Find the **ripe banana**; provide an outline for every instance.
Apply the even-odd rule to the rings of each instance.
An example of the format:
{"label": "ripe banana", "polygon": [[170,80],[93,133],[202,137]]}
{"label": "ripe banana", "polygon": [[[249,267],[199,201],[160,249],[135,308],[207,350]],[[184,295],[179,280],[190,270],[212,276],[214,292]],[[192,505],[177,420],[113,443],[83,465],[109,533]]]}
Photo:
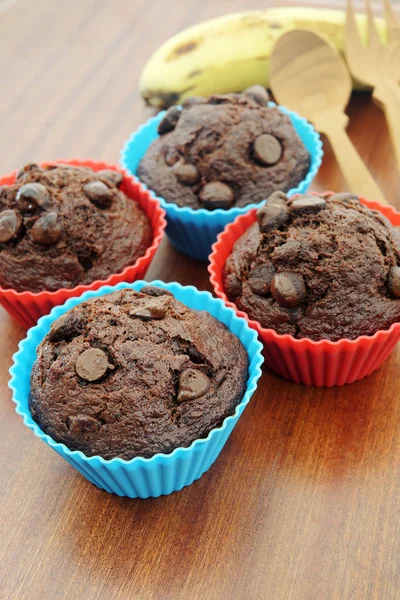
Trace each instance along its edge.
{"label": "ripe banana", "polygon": [[[284,7],[280,8],[237,13],[210,20],[191,27],[177,34],[162,45],[150,58],[144,68],[140,78],[139,86],[141,94],[148,104],[158,108],[163,108],[179,103],[187,96],[206,96],[216,93],[239,92],[256,83],[268,88],[269,78],[269,57],[276,41],[283,33],[296,28],[309,29],[327,37],[342,54],[344,50],[344,33],[345,13],[341,11],[319,8]],[[359,14],[357,18],[361,37],[365,43],[367,35],[367,21],[365,15]],[[385,27],[383,19],[377,18],[376,23],[383,41],[386,41]]]}

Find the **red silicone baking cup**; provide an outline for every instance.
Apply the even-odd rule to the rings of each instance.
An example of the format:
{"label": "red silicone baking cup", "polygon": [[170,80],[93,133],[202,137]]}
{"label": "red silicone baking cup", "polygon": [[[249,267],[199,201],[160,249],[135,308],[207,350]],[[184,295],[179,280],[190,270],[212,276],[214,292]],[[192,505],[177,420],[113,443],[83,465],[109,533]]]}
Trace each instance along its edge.
{"label": "red silicone baking cup", "polygon": [[[210,279],[216,294],[241,317],[245,318],[251,327],[257,331],[264,345],[265,364],[275,373],[287,379],[301,384],[328,387],[350,383],[365,377],[380,367],[393,350],[400,338],[400,323],[395,323],[387,330],[381,330],[370,336],[361,336],[353,340],[344,339],[334,342],[325,339],[316,341],[307,338],[297,339],[287,334],[281,335],[271,329],[264,328],[257,322],[249,318],[247,314],[239,310],[236,305],[228,300],[223,287],[222,273],[225,262],[231,253],[235,243],[240,237],[256,220],[256,208],[243,215],[238,217],[221,232],[212,248],[209,267]],[[363,204],[384,214],[393,225],[400,226],[400,213],[390,207],[360,198]]]}
{"label": "red silicone baking cup", "polygon": [[[95,171],[106,169],[111,169],[123,173],[124,179],[120,188],[127,196],[135,200],[145,212],[151,224],[153,231],[153,240],[143,256],[139,257],[134,264],[127,266],[122,272],[110,275],[106,280],[97,280],[87,285],[80,285],[70,289],[63,288],[51,292],[46,290],[38,293],[28,291],[18,292],[12,289],[4,289],[0,287],[0,303],[18,322],[23,328],[29,328],[34,325],[41,316],[49,313],[54,306],[62,304],[70,297],[78,296],[89,290],[95,290],[105,285],[113,286],[121,282],[126,282],[130,283],[138,279],[143,279],[163,236],[166,225],[165,212],[160,206],[158,201],[136,180],[125,171],[117,166],[101,162],[86,160],[59,160],[43,163],[42,167],[59,162],[72,165],[89,167]],[[6,176],[0,177],[0,186],[14,184],[16,177],[16,172]]]}

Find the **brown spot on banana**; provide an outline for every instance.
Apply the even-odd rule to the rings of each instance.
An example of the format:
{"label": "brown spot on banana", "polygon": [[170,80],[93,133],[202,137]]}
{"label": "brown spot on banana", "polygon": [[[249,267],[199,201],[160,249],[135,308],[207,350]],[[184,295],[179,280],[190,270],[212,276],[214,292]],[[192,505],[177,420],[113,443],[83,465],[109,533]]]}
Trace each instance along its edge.
{"label": "brown spot on banana", "polygon": [[188,54],[197,48],[201,44],[202,40],[192,40],[194,41],[189,41],[175,47],[165,60],[170,61],[177,59],[183,55]]}
{"label": "brown spot on banana", "polygon": [[196,69],[192,71],[185,77],[185,80],[192,78],[203,73],[203,70],[199,69]]}

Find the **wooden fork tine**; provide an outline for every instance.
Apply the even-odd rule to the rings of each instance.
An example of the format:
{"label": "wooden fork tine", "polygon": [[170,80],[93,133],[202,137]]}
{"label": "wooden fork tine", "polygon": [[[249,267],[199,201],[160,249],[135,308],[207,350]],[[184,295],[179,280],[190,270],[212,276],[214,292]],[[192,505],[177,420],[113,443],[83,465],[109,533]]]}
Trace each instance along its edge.
{"label": "wooden fork tine", "polygon": [[346,53],[347,59],[350,64],[356,57],[358,52],[362,51],[363,47],[355,18],[355,14],[352,2],[352,0],[347,0],[346,7],[345,32],[345,43]]}
{"label": "wooden fork tine", "polygon": [[387,32],[388,42],[400,41],[400,21],[391,4],[390,0],[383,0],[384,4],[384,9]]}
{"label": "wooden fork tine", "polygon": [[368,34],[368,45],[371,49],[375,50],[379,49],[381,45],[381,41],[378,32],[375,22],[370,0],[365,0],[368,26],[367,28]]}

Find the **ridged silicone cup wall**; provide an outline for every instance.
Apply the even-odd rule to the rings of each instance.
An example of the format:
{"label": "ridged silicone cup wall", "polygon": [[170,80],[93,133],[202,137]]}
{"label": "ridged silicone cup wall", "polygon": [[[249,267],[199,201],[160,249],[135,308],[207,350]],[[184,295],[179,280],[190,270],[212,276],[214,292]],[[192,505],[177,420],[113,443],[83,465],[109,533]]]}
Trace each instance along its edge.
{"label": "ridged silicone cup wall", "polygon": [[[203,261],[207,260],[217,236],[227,224],[231,222],[238,216],[244,214],[257,205],[252,204],[242,208],[233,208],[226,210],[219,209],[212,211],[204,209],[194,210],[188,207],[180,207],[157,196],[152,192],[166,212],[167,218],[167,234],[172,244],[184,254]],[[138,165],[153,141],[158,137],[157,128],[165,113],[165,110],[149,120],[135,131],[124,145],[120,159],[122,166],[133,175],[137,175]],[[288,195],[306,192],[317,173],[322,161],[323,152],[322,145],[319,135],[309,123],[295,112],[279,106],[279,110],[289,116],[297,132],[311,155],[311,162],[309,172],[303,181],[295,188],[289,191]],[[277,106],[271,102],[270,106]]]}
{"label": "ridged silicone cup wall", "polygon": [[189,485],[207,471],[216,459],[256,389],[263,361],[261,344],[258,340],[256,332],[249,327],[244,319],[238,317],[232,309],[225,306],[221,300],[215,298],[208,292],[200,292],[192,286],[184,287],[177,283],[166,284],[160,281],[155,281],[150,284],[169,290],[177,299],[193,309],[205,310],[227,326],[229,330],[239,338],[248,353],[249,361],[249,369],[246,390],[242,400],[232,416],[228,416],[223,422],[221,426],[211,430],[206,438],[196,440],[188,447],[175,449],[171,454],[157,454],[148,459],[138,457],[128,461],[118,458],[106,460],[99,456],[88,457],[79,451],[71,451],[63,444],[57,443],[40,429],[31,416],[28,404],[31,370],[36,357],[36,348],[50,329],[51,323],[71,308],[82,302],[91,298],[111,293],[116,290],[128,288],[138,291],[149,282],[139,281],[131,284],[121,283],[113,287],[105,286],[96,291],[88,291],[78,298],[71,298],[64,305],[53,308],[50,314],[39,319],[37,325],[28,331],[27,337],[19,344],[19,349],[13,358],[14,363],[10,370],[11,378],[9,385],[13,392],[13,399],[16,404],[16,412],[22,416],[25,424],[42,440],[55,450],[87,479],[98,487],[121,496],[148,498],[171,493]]}

